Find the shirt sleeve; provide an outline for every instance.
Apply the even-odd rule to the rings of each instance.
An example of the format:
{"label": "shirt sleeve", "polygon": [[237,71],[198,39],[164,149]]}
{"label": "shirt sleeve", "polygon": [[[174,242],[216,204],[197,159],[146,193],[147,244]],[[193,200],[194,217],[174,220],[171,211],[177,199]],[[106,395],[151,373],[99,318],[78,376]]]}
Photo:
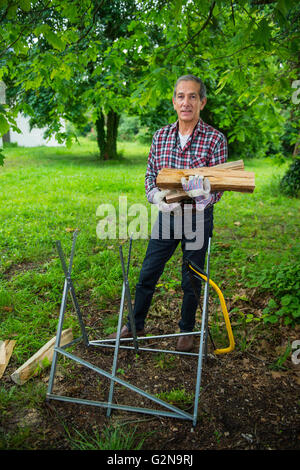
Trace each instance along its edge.
{"label": "shirt sleeve", "polygon": [[146,196],[149,202],[153,204],[153,198],[155,193],[159,190],[156,185],[156,179],[158,172],[157,166],[156,147],[157,133],[155,133],[152,142],[149,153],[147,166],[145,178],[145,188]]}
{"label": "shirt sleeve", "polygon": [[[219,133],[220,137],[216,143],[215,147],[214,147],[212,155],[208,163],[208,166],[214,166],[226,162],[228,158],[228,150],[227,141],[225,137],[222,133]],[[220,200],[223,194],[223,192],[214,192],[212,193],[213,197],[212,203],[214,204]]]}

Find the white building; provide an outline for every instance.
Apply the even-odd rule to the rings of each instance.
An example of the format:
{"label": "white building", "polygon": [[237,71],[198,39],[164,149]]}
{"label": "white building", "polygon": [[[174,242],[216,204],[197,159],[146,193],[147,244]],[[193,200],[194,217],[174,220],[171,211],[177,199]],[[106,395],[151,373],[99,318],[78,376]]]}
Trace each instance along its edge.
{"label": "white building", "polygon": [[[49,139],[45,139],[44,134],[47,128],[34,128],[30,130],[29,122],[30,118],[23,115],[19,114],[16,120],[16,126],[20,129],[21,133],[19,133],[11,129],[9,131],[3,138],[4,139],[0,138],[0,146],[4,145],[3,144],[2,140],[6,142],[15,143],[19,146],[29,147],[44,146],[64,146],[64,144],[58,143],[54,136]],[[0,103],[4,105],[6,101],[5,94],[5,83],[0,81]],[[62,121],[62,131],[65,132],[65,125]]]}
{"label": "white building", "polygon": [[[51,147],[56,146],[60,146],[65,145],[58,143],[54,136],[49,139],[45,139],[44,134],[47,129],[45,128],[34,128],[30,131],[29,118],[20,114],[19,114],[16,120],[16,125],[21,131],[21,133],[11,130],[9,132],[9,142],[18,144],[18,146],[30,147],[43,146],[47,146]],[[64,131],[64,128],[61,130]]]}

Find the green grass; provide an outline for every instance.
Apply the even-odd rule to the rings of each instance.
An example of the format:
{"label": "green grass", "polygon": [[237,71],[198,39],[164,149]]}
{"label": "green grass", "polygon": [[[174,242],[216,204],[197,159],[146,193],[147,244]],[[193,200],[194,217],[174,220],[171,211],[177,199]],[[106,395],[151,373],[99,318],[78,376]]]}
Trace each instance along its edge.
{"label": "green grass", "polygon": [[192,404],[194,399],[194,395],[193,393],[189,393],[183,388],[173,388],[173,389],[167,392],[163,392],[156,394],[157,397],[171,404],[176,405],[179,407],[183,407],[184,408],[188,405]]}
{"label": "green grass", "polygon": [[[114,204],[117,209],[119,195],[127,195],[129,205],[145,199],[143,192],[143,180],[148,151],[146,147],[126,144],[126,158],[111,162],[99,162],[96,155],[97,149],[95,144],[86,140],[70,149],[61,148],[10,148],[5,150],[6,158],[4,167],[0,169],[1,194],[0,251],[1,260],[0,276],[1,337],[6,338],[13,336],[18,342],[15,351],[20,362],[48,340],[51,335],[55,333],[64,279],[55,244],[55,240],[61,240],[65,255],[69,256],[74,228],[80,228],[81,232],[78,238],[73,273],[77,291],[90,289],[92,297],[104,307],[106,300],[119,295],[120,281],[122,274],[116,240],[98,240],[96,233],[97,221],[96,210],[99,205],[105,203]],[[66,326],[72,326],[72,317],[68,316]],[[131,268],[131,273],[136,275],[135,268]]]}
{"label": "green grass", "polygon": [[[55,245],[55,240],[61,240],[66,256],[70,253],[73,231],[76,227],[81,230],[77,242],[73,271],[73,277],[78,292],[88,292],[93,302],[102,309],[113,299],[119,298],[122,279],[122,273],[118,249],[120,240],[111,239],[101,240],[97,237],[96,229],[99,219],[96,215],[97,206],[104,203],[111,203],[118,210],[119,196],[127,196],[128,208],[136,203],[146,203],[144,191],[144,178],[149,147],[134,143],[120,144],[121,157],[119,161],[101,162],[97,159],[96,143],[84,139],[70,149],[62,148],[7,148],[5,166],[0,169],[1,194],[0,233],[1,264],[0,269],[0,292],[1,338],[6,339],[12,337],[17,339],[15,354],[19,362],[23,361],[55,334],[64,278]],[[253,194],[226,192],[216,206],[211,261],[211,278],[229,295],[234,294],[237,284],[243,281],[245,285],[262,270],[283,263],[294,263],[299,252],[297,241],[299,237],[299,200],[279,195],[278,182],[287,166],[274,167],[269,160],[253,160],[245,161],[245,168],[256,173],[256,188]],[[162,277],[161,282],[164,291],[168,292],[168,287],[178,286],[181,274],[180,252],[179,248]],[[131,286],[135,285],[148,240],[134,240],[130,273]],[[66,315],[66,327],[74,324],[72,315]],[[128,245],[124,243],[125,257]]]}
{"label": "green grass", "polygon": [[93,430],[92,434],[87,432],[81,433],[77,430],[75,430],[75,435],[72,436],[67,429],[68,438],[71,444],[72,450],[141,450],[146,437],[138,436],[135,429],[131,431],[121,429],[121,427],[109,427],[100,432],[97,430]]}

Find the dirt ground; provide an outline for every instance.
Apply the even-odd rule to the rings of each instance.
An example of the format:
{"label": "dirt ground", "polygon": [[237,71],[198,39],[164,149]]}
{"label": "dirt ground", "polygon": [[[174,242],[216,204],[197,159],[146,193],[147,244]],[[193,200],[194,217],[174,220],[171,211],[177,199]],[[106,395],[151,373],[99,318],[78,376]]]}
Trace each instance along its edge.
{"label": "dirt ground", "polygon": [[[173,418],[113,409],[110,419],[106,415],[106,408],[53,400],[45,401],[37,408],[30,408],[16,414],[12,408],[1,420],[2,433],[11,433],[24,427],[29,427],[30,432],[26,440],[28,448],[44,450],[70,450],[71,445],[66,433],[66,428],[74,435],[75,430],[92,435],[112,425],[123,424],[126,430],[136,430],[137,436],[145,439],[142,449],[162,451],[173,450],[300,450],[299,390],[300,369],[292,363],[290,355],[281,368],[271,367],[290,341],[300,338],[300,329],[269,327],[268,332],[250,327],[246,334],[251,344],[241,350],[237,348],[231,353],[217,356],[213,354],[212,342],[208,340],[208,355],[203,364],[197,423],[194,428],[191,420]],[[185,396],[190,397],[185,404],[173,403],[190,414],[194,411],[193,395],[195,390],[198,357],[140,351],[120,349],[116,376],[153,395],[175,389],[185,390]],[[53,390],[55,394],[104,402],[108,400],[110,380],[88,368],[60,356]],[[167,305],[158,298],[156,307],[152,309],[147,326],[147,333],[158,335],[173,333],[177,330],[177,322],[179,317],[178,299],[171,299],[168,305],[169,315],[164,315],[162,305]],[[110,373],[112,369],[114,349],[95,346],[85,347],[81,342],[72,352],[94,365]],[[161,406],[120,384],[115,384],[113,402],[119,404],[165,411]],[[86,326],[88,333],[93,332],[92,340],[101,337],[101,326],[97,333],[97,328],[104,316],[116,311],[117,303],[108,310],[100,313],[91,306],[88,313]],[[142,346],[163,349],[175,349],[176,338],[143,341]],[[267,299],[260,299],[260,305],[250,300],[257,297],[248,293],[248,312],[262,308]],[[9,375],[14,370],[11,364],[1,381],[8,391],[13,384]],[[49,369],[31,380],[48,384]],[[233,333],[240,339],[242,334],[240,326],[233,321]],[[218,347],[227,347],[228,341],[226,335],[219,340]],[[198,338],[193,352],[198,352]]]}

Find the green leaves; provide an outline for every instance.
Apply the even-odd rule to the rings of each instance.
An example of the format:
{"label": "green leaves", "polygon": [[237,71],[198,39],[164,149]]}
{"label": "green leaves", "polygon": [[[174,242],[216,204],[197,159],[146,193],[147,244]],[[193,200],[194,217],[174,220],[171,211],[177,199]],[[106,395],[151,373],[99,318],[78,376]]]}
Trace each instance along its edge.
{"label": "green leaves", "polygon": [[9,127],[10,127],[8,122],[4,115],[0,113],[0,135],[2,135],[9,131]]}
{"label": "green leaves", "polygon": [[284,325],[288,325],[297,322],[300,317],[300,303],[299,298],[295,295],[286,295],[282,297],[280,302],[280,306],[272,299],[268,302],[268,306],[264,309],[262,317],[264,322],[273,324],[277,323],[282,319]]}
{"label": "green leaves", "polygon": [[256,31],[255,32],[256,41],[260,44],[266,46],[268,46],[271,38],[271,33],[272,31],[266,18],[263,18],[259,23]]}
{"label": "green leaves", "polygon": [[29,0],[18,0],[19,5],[22,10],[26,12],[29,12],[31,8],[31,1]]}
{"label": "green leaves", "polygon": [[42,24],[35,28],[34,32],[36,36],[38,36],[43,35],[49,44],[50,45],[55,49],[59,51],[63,51],[64,50],[66,45],[66,41],[63,39],[63,35],[53,31],[49,25],[47,24]]}
{"label": "green leaves", "polygon": [[171,100],[173,85],[178,76],[189,73],[201,76],[208,88],[208,105],[201,115],[223,131],[228,138],[230,154],[244,157],[265,156],[268,152],[278,154],[281,150],[280,137],[285,131],[284,127],[291,105],[291,76],[295,80],[296,69],[290,65],[298,60],[296,0],[280,0],[266,4],[245,0],[237,2],[198,0],[178,0],[161,4],[156,9],[153,2],[133,2],[120,0],[92,2],[88,0],[66,0],[62,2],[47,1],[42,10],[40,1],[20,0],[13,2],[0,0],[0,8],[8,8],[4,15],[0,38],[2,65],[0,78],[12,82],[12,98],[17,97],[19,104],[24,107],[30,94],[49,88],[53,93],[46,107],[44,120],[55,121],[60,117],[80,115],[76,122],[84,121],[87,110],[94,116],[94,109],[133,110],[141,115],[157,109],[165,99]]}
{"label": "green leaves", "polygon": [[271,298],[263,312],[262,318],[265,323],[277,323],[280,321],[286,325],[299,323],[300,317],[300,298],[299,294],[300,290],[300,273],[299,264],[295,263],[291,264],[283,263],[270,269],[262,270],[254,276],[250,276],[255,278],[255,285],[259,285],[261,291],[268,291],[272,293],[273,298]]}
{"label": "green leaves", "polygon": [[282,179],[280,183],[280,188],[283,193],[289,196],[295,197],[299,197],[300,195],[300,158],[296,158],[292,163],[290,167],[285,174]]}
{"label": "green leaves", "polygon": [[0,147],[0,166],[3,166],[5,157],[3,151],[2,147],[1,149]]}

